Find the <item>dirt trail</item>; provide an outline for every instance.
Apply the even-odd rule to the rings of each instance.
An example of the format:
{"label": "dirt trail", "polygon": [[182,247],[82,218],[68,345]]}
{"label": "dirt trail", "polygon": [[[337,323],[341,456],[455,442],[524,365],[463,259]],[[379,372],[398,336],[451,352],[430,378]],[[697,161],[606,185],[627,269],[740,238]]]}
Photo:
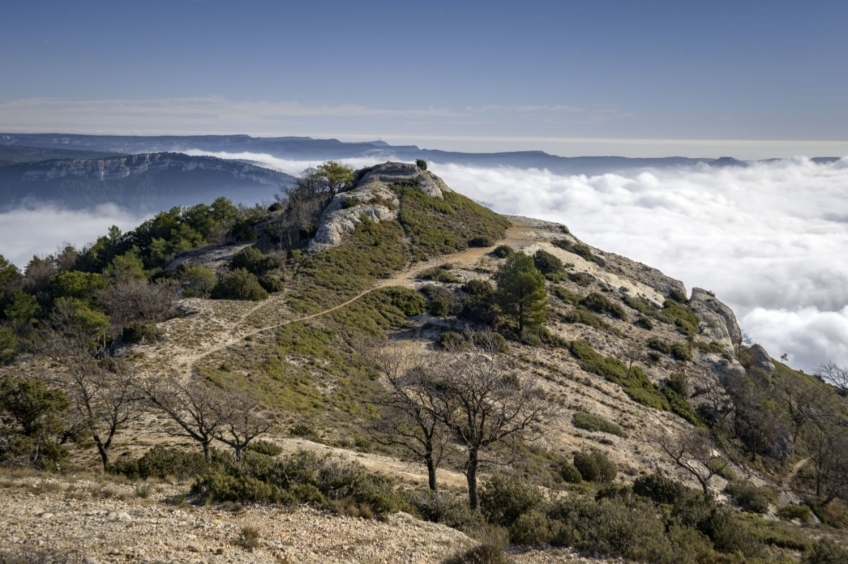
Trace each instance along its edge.
{"label": "dirt trail", "polygon": [[[470,248],[463,251],[447,255],[422,263],[418,263],[388,278],[379,280],[370,288],[340,304],[313,314],[253,329],[243,333],[235,334],[238,328],[254,313],[260,309],[283,302],[277,300],[262,302],[241,315],[238,321],[229,328],[229,333],[233,334],[232,338],[205,350],[201,353],[184,357],[180,360],[185,361],[184,376],[189,378],[196,363],[205,358],[241,342],[246,338],[291,324],[306,321],[320,317],[347,306],[375,291],[387,287],[398,286],[413,287],[417,275],[434,266],[448,262],[457,265],[472,267],[491,252],[491,248]],[[511,225],[505,234],[505,238],[497,243],[518,246],[528,243],[533,229],[521,226]]]}
{"label": "dirt trail", "polygon": [[791,483],[799,471],[809,462],[810,458],[809,457],[801,460],[794,464],[790,472],[783,480],[781,485],[783,489],[787,491],[791,491]]}

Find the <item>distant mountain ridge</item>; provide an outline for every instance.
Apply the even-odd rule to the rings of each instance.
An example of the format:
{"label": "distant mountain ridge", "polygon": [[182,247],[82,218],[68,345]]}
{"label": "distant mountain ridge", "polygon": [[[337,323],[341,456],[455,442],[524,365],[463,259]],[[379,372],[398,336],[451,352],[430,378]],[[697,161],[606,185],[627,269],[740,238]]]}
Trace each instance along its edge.
{"label": "distant mountain ridge", "polygon": [[[564,174],[597,174],[638,169],[679,167],[706,164],[712,166],[747,166],[745,162],[730,157],[712,158],[667,157],[661,158],[632,158],[613,156],[562,157],[539,151],[524,151],[485,153],[473,153],[423,149],[413,145],[392,145],[380,140],[368,142],[344,142],[334,139],[315,139],[307,137],[253,137],[246,135],[150,136],[112,136],[41,133],[37,134],[0,134],[0,146],[22,146],[55,149],[97,151],[128,154],[162,152],[185,152],[193,149],[202,151],[236,153],[244,152],[269,154],[275,157],[299,160],[321,160],[366,157],[374,157],[406,161],[421,159],[438,163],[490,167],[504,166],[525,169],[536,168]],[[830,162],[838,158],[822,157],[817,161]]]}
{"label": "distant mountain ridge", "polygon": [[191,205],[201,202],[210,202],[222,195],[236,202],[248,204],[271,199],[280,186],[289,184],[294,178],[286,174],[238,161],[173,153],[148,153],[90,159],[68,159],[18,163],[0,167],[0,209],[14,207],[34,201],[53,202],[69,209],[82,209],[106,203],[113,203],[137,212],[151,212],[170,208],[177,205]]}

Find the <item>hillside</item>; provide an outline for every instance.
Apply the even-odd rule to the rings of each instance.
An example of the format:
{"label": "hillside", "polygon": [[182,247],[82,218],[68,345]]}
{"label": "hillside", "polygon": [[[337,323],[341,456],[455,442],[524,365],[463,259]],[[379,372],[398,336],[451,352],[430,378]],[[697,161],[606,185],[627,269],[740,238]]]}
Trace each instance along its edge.
{"label": "hillside", "polygon": [[[464,550],[489,550],[508,540],[515,562],[580,562],[580,553],[647,562],[834,562],[846,554],[823,538],[844,542],[845,515],[842,459],[826,456],[843,448],[829,422],[845,415],[845,401],[833,386],[783,365],[743,339],[732,311],[706,290],[692,289],[648,266],[584,244],[564,225],[496,214],[455,192],[422,164],[388,163],[354,172],[328,166],[297,180],[286,202],[265,212],[238,210],[223,201],[157,216],[132,233],[111,233],[77,255],[49,257],[49,275],[0,268],[4,294],[2,390],[24,381],[44,397],[62,390],[70,400],[63,412],[58,398],[40,414],[46,455],[27,454],[32,438],[7,400],[5,424],[18,443],[0,443],[1,500],[11,516],[0,537],[11,548],[28,547],[98,559],[198,559],[224,554],[231,561],[437,561]],[[471,386],[487,377],[486,366],[498,368],[492,390],[479,404],[511,413],[498,429],[509,434],[480,447],[480,512],[469,509],[472,440],[462,430],[461,372],[472,373]],[[391,419],[413,404],[420,419],[445,404],[449,415],[433,419],[443,457],[437,471],[440,494],[428,493],[428,468],[401,438],[423,439],[411,419]],[[104,417],[73,418],[81,389],[88,390]],[[103,446],[105,424],[126,409],[127,417],[114,427],[114,443]],[[532,312],[525,317],[507,299],[520,294]],[[116,409],[118,388],[141,394]],[[204,429],[212,416],[221,418],[228,432]],[[528,426],[510,427],[517,414],[528,414]],[[94,531],[105,530],[117,543],[98,541]],[[488,433],[498,410],[479,426]],[[251,432],[260,438],[242,450]],[[510,279],[510,265],[524,269]]]}
{"label": "hillside", "polygon": [[33,202],[54,202],[70,209],[84,209],[107,203],[113,203],[137,212],[149,212],[181,205],[191,205],[200,202],[210,202],[222,194],[226,194],[239,203],[250,203],[272,199],[279,187],[290,183],[292,178],[288,175],[240,162],[206,157],[194,157],[173,153],[152,153],[139,155],[92,158],[64,158],[15,163],[0,168],[0,208],[7,208]]}

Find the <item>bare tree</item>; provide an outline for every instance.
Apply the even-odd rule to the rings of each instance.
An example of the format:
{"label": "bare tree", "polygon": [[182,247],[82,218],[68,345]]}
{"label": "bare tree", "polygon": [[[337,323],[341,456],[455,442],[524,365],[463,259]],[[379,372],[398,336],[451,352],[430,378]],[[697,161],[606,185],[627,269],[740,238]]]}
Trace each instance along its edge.
{"label": "bare tree", "polygon": [[46,325],[43,332],[45,339],[41,342],[42,352],[66,370],[47,377],[62,389],[71,403],[76,420],[72,427],[94,440],[105,471],[109,463],[109,453],[114,437],[137,413],[139,396],[133,384],[133,371],[128,363],[111,357],[97,358],[101,350],[92,351],[89,345],[90,336],[87,332],[75,330],[72,324],[61,323],[62,312],[58,311],[54,323]]}
{"label": "bare tree", "polygon": [[434,361],[431,373],[426,377],[432,404],[430,410],[451,432],[454,437],[465,447],[467,456],[464,471],[467,480],[470,508],[478,508],[477,473],[481,458],[481,452],[496,443],[519,440],[537,432],[537,426],[547,417],[549,406],[540,389],[528,378],[521,379],[505,365],[504,361],[496,354],[472,353],[440,353]]}
{"label": "bare tree", "polygon": [[247,395],[243,393],[228,394],[228,401],[224,403],[216,403],[222,423],[213,433],[215,438],[234,449],[234,457],[236,461],[241,461],[243,452],[252,440],[264,433],[272,426],[273,422],[267,415],[261,411],[258,403]]}
{"label": "bare tree", "polygon": [[171,434],[187,437],[201,444],[205,460],[209,460],[211,443],[226,425],[230,414],[227,408],[227,400],[219,393],[197,381],[183,385],[174,376],[166,377],[152,378],[139,382],[137,387],[149,404],[165,413],[179,428]]}
{"label": "bare tree", "polygon": [[815,494],[822,506],[826,506],[837,498],[845,499],[845,495],[848,494],[848,439],[844,435],[844,430],[837,419],[833,418],[831,413],[823,412],[817,416],[811,419],[812,424],[805,429],[806,448],[815,471]]}
{"label": "bare tree", "polygon": [[836,387],[843,394],[848,393],[848,367],[842,367],[833,363],[826,363],[818,367],[817,374],[822,380]]}
{"label": "bare tree", "polygon": [[178,284],[170,280],[163,280],[152,283],[137,279],[130,279],[111,285],[101,293],[101,298],[108,310],[113,326],[119,329],[125,325],[134,321],[140,321],[148,323],[162,322],[173,309],[177,299],[178,289]]}
{"label": "bare tree", "polygon": [[437,469],[441,462],[449,436],[445,427],[433,409],[434,403],[433,390],[429,383],[428,367],[423,357],[403,352],[399,349],[386,347],[378,351],[370,351],[366,354],[377,364],[385,375],[388,389],[387,397],[377,400],[382,416],[367,426],[370,435],[381,444],[399,446],[426,464],[428,475],[429,490],[437,491]]}
{"label": "bare tree", "polygon": [[675,464],[693,476],[700,483],[705,498],[709,496],[709,484],[713,477],[725,469],[729,463],[721,457],[713,454],[714,449],[713,444],[709,436],[704,430],[693,429],[674,434],[665,431],[657,433],[654,437],[654,443],[662,449],[672,460]]}

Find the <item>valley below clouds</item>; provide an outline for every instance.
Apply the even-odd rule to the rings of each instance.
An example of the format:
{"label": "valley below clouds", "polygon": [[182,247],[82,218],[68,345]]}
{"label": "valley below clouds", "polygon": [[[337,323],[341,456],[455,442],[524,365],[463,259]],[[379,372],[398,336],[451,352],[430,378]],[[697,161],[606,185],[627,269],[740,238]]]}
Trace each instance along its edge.
{"label": "valley below clouds", "polygon": [[[566,224],[577,237],[596,247],[654,266],[692,287],[704,287],[733,308],[744,331],[776,357],[786,353],[792,366],[813,372],[820,363],[832,361],[848,366],[848,162],[848,158],[822,165],[804,158],[753,163],[746,167],[692,167],[611,173],[593,176],[555,174],[548,171],[474,167],[433,163],[429,167],[454,189],[502,213],[539,218]],[[64,240],[80,246],[104,233],[112,223],[127,230],[144,220],[110,205],[86,212],[67,212],[53,207],[17,210],[0,214],[0,252],[22,267],[33,253],[53,252]],[[191,154],[246,160],[294,175],[316,162],[282,159],[268,155],[187,151]],[[380,157],[344,161],[356,168],[388,160],[386,155]]]}

